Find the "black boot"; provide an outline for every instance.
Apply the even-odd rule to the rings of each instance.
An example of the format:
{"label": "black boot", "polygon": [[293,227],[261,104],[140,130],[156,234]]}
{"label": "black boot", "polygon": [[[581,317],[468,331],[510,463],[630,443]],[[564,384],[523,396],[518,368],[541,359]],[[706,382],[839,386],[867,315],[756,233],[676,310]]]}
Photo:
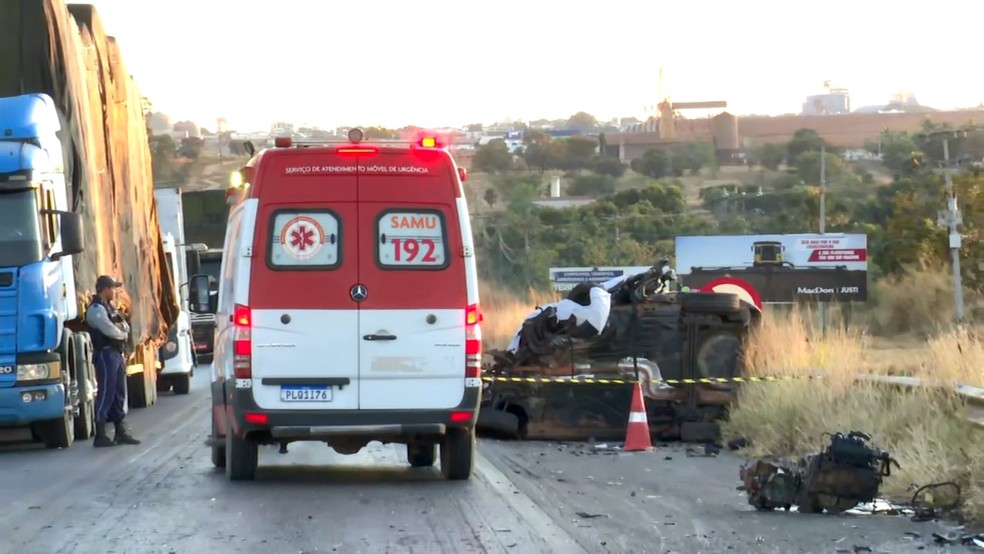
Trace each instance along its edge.
{"label": "black boot", "polygon": [[117,444],[106,435],[106,422],[100,422],[96,421],[96,432],[94,442],[94,447],[109,447],[114,446]]}
{"label": "black boot", "polygon": [[141,444],[141,442],[132,436],[127,429],[123,422],[117,422],[115,425],[115,440],[116,444],[137,445]]}

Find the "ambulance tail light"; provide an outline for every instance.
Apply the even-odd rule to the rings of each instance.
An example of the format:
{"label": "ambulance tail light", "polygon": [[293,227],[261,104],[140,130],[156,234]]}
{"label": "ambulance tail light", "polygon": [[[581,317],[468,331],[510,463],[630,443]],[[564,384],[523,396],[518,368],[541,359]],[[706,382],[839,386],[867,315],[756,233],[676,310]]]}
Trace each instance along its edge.
{"label": "ambulance tail light", "polygon": [[466,308],[465,324],[466,334],[465,346],[466,350],[465,378],[476,378],[480,377],[481,369],[482,347],[482,338],[480,324],[483,318],[478,305],[471,305]]}
{"label": "ambulance tail light", "polygon": [[251,311],[248,306],[237,304],[234,309],[233,319],[234,327],[233,351],[234,357],[233,356],[234,373],[235,377],[241,379],[251,379]]}

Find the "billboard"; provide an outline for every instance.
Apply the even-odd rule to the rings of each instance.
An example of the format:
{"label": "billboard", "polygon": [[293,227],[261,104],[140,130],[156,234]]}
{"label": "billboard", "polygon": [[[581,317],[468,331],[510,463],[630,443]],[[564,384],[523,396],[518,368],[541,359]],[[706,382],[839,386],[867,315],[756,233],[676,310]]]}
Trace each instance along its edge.
{"label": "billboard", "polygon": [[806,300],[829,302],[865,301],[867,297],[867,235],[828,233],[822,234],[751,235],[725,236],[680,236],[675,239],[676,270],[683,285],[696,290],[711,281],[727,276],[742,279],[754,287],[765,303],[788,303]]}
{"label": "billboard", "polygon": [[634,275],[650,270],[651,266],[608,266],[604,267],[575,267],[549,268],[550,280],[555,291],[571,291],[578,283],[591,282],[600,284],[612,279],[628,275]]}

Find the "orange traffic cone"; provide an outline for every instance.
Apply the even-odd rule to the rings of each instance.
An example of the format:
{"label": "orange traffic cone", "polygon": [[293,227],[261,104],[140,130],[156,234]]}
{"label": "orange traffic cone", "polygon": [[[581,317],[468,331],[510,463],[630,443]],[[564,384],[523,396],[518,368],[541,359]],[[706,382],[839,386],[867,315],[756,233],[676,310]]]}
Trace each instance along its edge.
{"label": "orange traffic cone", "polygon": [[653,450],[647,416],[640,382],[636,382],[634,387],[627,427],[625,444],[623,450],[626,451],[649,451]]}

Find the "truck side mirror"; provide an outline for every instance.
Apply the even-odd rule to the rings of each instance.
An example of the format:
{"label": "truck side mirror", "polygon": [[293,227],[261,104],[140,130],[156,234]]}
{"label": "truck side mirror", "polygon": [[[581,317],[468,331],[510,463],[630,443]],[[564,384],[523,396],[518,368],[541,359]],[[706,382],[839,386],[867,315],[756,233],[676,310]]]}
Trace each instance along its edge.
{"label": "truck side mirror", "polygon": [[196,274],[189,280],[189,307],[191,312],[198,313],[215,313],[211,299],[209,283],[210,276],[203,274]]}
{"label": "truck side mirror", "polygon": [[65,256],[77,254],[83,252],[85,248],[85,243],[83,231],[83,221],[81,215],[72,212],[60,211],[45,211],[45,213],[53,213],[59,217],[59,223],[61,239],[61,250],[53,254],[52,259],[55,260]]}

